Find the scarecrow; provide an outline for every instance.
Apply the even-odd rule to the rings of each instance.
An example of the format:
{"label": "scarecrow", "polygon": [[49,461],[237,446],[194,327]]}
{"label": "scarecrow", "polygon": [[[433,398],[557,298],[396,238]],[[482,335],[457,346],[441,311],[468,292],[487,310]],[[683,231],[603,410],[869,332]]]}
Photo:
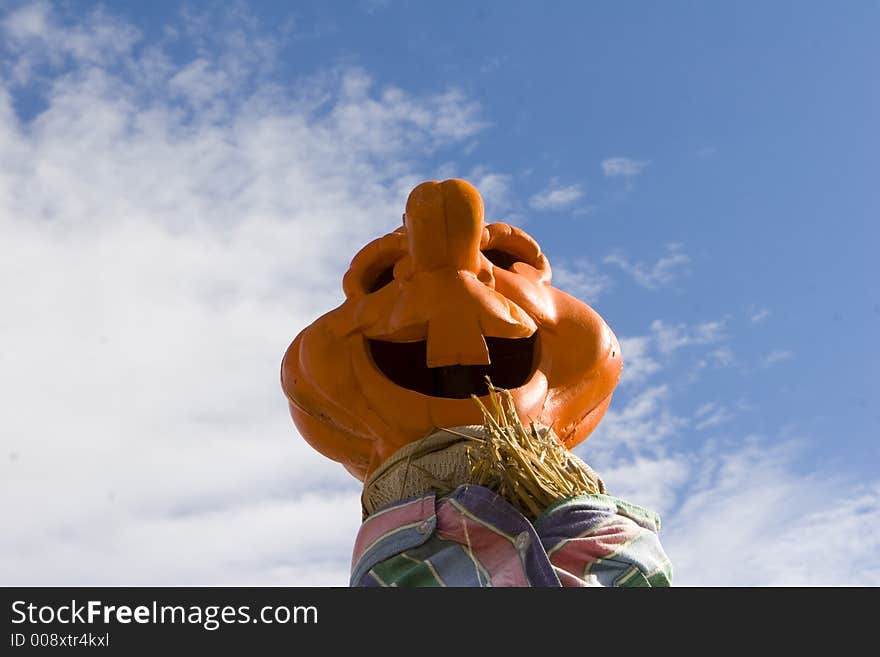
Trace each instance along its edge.
{"label": "scarecrow", "polygon": [[304,329],[290,345],[282,361],[281,381],[294,422],[305,439],[324,456],[337,461],[364,484],[362,499],[363,523],[355,541],[350,584],[356,586],[669,586],[672,569],[658,539],[659,516],[608,494],[601,478],[571,450],[590,434],[606,412],[623,367],[618,340],[602,318],[585,303],[551,286],[551,267],[535,241],[521,229],[500,222],[485,224],[480,193],[466,181],[454,179],[417,185],[408,198],[402,226],[360,249],[343,279],[345,302]]}

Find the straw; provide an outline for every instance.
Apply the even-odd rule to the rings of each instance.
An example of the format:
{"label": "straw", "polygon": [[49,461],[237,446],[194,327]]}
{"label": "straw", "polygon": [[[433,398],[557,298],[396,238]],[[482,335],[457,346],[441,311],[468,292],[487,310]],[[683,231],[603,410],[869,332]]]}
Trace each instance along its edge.
{"label": "straw", "polygon": [[483,413],[483,438],[468,436],[474,443],[468,450],[468,456],[471,463],[471,482],[493,490],[531,519],[535,519],[547,508],[559,500],[582,494],[605,493],[603,481],[580,459],[568,451],[556,438],[550,429],[537,426],[531,421],[527,429],[518,417],[512,395],[508,390],[493,386],[487,377],[489,395],[488,406],[475,395],[471,395]]}

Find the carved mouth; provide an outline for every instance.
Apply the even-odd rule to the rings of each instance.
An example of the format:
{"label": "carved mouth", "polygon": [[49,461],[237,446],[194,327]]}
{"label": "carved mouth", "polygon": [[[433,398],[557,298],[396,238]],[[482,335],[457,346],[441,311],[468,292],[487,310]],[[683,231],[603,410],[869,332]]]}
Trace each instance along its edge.
{"label": "carved mouth", "polygon": [[473,394],[480,396],[488,394],[486,376],[490,378],[493,385],[509,389],[520,387],[530,379],[535,369],[537,332],[530,337],[516,339],[485,337],[490,359],[490,365],[458,365],[430,368],[426,366],[427,352],[427,341],[393,342],[368,339],[370,353],[375,364],[386,377],[400,387],[434,397],[457,399],[469,398]]}

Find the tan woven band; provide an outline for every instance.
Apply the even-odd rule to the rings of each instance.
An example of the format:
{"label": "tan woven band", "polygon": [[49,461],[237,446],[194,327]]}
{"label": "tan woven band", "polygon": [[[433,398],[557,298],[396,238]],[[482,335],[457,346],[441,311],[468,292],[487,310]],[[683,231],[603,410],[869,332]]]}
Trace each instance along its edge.
{"label": "tan woven band", "polygon": [[[467,425],[444,429],[439,429],[418,441],[408,444],[397,451],[376,470],[365,483],[362,495],[362,509],[364,518],[381,508],[396,501],[435,491],[441,494],[449,493],[460,485],[475,482],[473,478],[473,458],[471,454],[474,449],[475,442],[467,437],[486,438],[484,425]],[[576,461],[595,483],[597,492],[605,492],[605,487],[600,477],[585,463],[571,453],[570,458]]]}

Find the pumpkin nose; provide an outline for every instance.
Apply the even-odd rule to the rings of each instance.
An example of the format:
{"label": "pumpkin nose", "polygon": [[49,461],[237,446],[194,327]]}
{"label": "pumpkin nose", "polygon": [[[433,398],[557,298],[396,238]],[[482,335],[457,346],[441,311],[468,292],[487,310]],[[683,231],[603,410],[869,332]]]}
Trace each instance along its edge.
{"label": "pumpkin nose", "polygon": [[[444,301],[448,304],[465,291],[461,281],[455,280],[458,271],[480,272],[480,244],[484,223],[484,210],[481,196],[473,186],[459,178],[441,182],[431,181],[420,184],[411,193],[407,201],[404,220],[414,272],[435,272],[445,270],[452,275],[446,282],[450,289]],[[461,315],[461,307],[438,308],[428,324],[427,345],[427,361],[429,368],[455,364],[489,364],[489,354],[478,319],[472,312]]]}
{"label": "pumpkin nose", "polygon": [[404,220],[413,271],[417,278],[430,283],[417,301],[418,309],[408,307],[399,314],[413,320],[418,316],[427,322],[427,365],[432,368],[456,365],[486,365],[491,362],[484,336],[511,338],[529,337],[536,329],[534,321],[521,309],[480,279],[482,260],[480,245],[485,225],[483,220],[484,210],[481,196],[473,186],[459,178],[441,182],[431,181],[417,185],[408,198]]}
{"label": "pumpkin nose", "polygon": [[448,269],[478,273],[480,269],[480,243],[484,226],[484,211],[482,199],[478,191],[465,180],[451,179],[441,182],[431,181],[420,184],[411,193],[407,201],[404,222],[409,242],[409,248],[415,271],[431,271],[439,269]]}

